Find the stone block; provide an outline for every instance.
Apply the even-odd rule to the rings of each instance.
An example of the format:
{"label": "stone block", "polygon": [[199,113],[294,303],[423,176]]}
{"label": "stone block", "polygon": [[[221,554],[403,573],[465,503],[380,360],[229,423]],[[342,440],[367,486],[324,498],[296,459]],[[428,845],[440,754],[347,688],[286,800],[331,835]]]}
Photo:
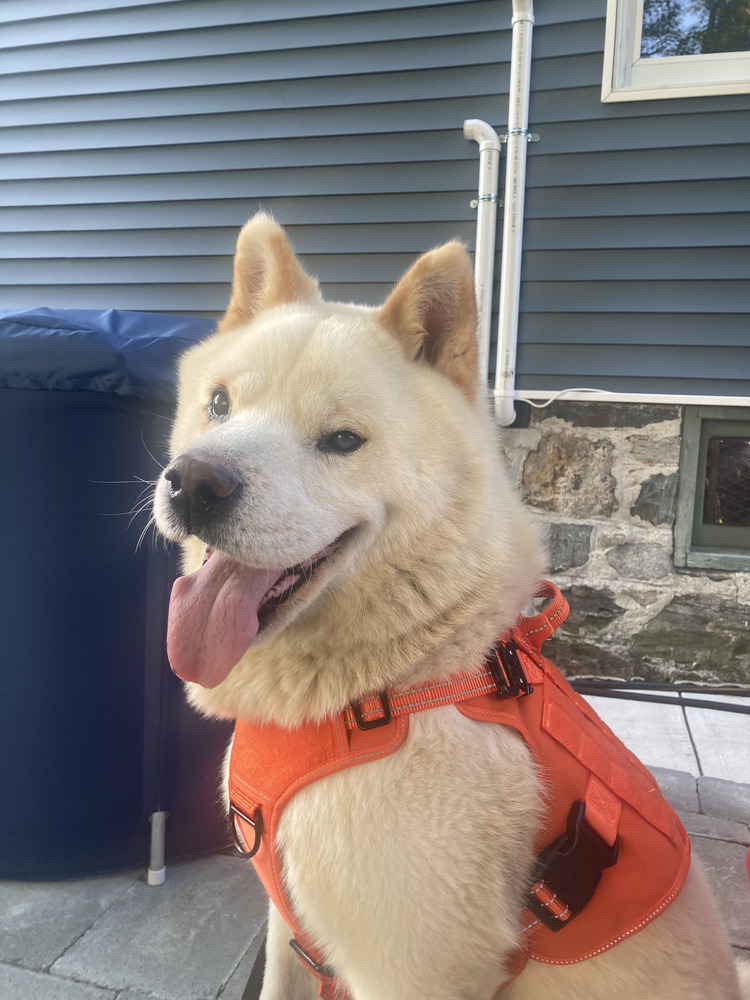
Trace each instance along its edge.
{"label": "stone block", "polygon": [[688,834],[735,843],[746,846],[750,845],[750,829],[746,824],[723,818],[691,812],[687,812],[677,809]]}
{"label": "stone block", "polygon": [[608,562],[620,576],[634,579],[647,580],[664,578],[672,574],[674,570],[671,556],[662,546],[650,543],[635,542],[622,544],[608,552],[606,557]]}
{"label": "stone block", "polygon": [[561,433],[542,438],[536,451],[530,453],[524,464],[523,479],[523,492],[525,501],[534,507],[574,517],[610,516],[615,507],[615,479],[612,473],[615,449],[611,441],[603,440],[593,442],[587,438],[567,433]]}
{"label": "stone block", "polygon": [[631,515],[636,516],[654,525],[667,524],[673,523],[675,514],[675,504],[678,476],[658,473],[643,483],[638,498],[630,511]]}
{"label": "stone block", "polygon": [[627,438],[631,448],[632,457],[635,461],[645,465],[655,465],[663,467],[667,465],[675,466],[679,465],[680,443],[679,435],[665,438],[649,435],[634,435]]}
{"label": "stone block", "polygon": [[709,881],[716,897],[720,914],[727,929],[731,944],[736,947],[750,948],[750,894],[746,864],[747,849],[741,845],[700,837],[693,837],[691,840],[694,853],[704,864]]}
{"label": "stone block", "polygon": [[591,534],[593,529],[592,525],[577,523],[550,524],[548,539],[549,566],[551,572],[559,572],[584,565],[588,560],[590,553]]}
{"label": "stone block", "polygon": [[591,677],[605,677],[630,680],[633,675],[632,665],[629,660],[597,643],[571,637],[560,630],[544,644],[544,655],[550,658],[562,672],[568,676]]}
{"label": "stone block", "polygon": [[676,596],[634,636],[631,647],[633,658],[637,662],[650,664],[674,681],[683,679],[711,683],[734,683],[746,686],[750,663],[750,630],[742,624],[750,618],[750,609],[706,595]]}
{"label": "stone block", "polygon": [[650,767],[651,771],[665,797],[676,810],[688,813],[699,813],[699,804],[696,777],[686,771],[672,769],[660,767]]}
{"label": "stone block", "polygon": [[564,594],[570,605],[570,613],[563,626],[566,634],[585,634],[591,629],[602,629],[626,612],[617,602],[613,593],[605,588],[597,588],[580,585],[565,588]]}
{"label": "stone block", "polygon": [[680,410],[674,406],[663,405],[599,402],[581,402],[560,400],[543,410],[534,410],[531,416],[532,424],[554,417],[561,419],[577,427],[643,428],[651,424],[680,419]]}
{"label": "stone block", "polygon": [[698,792],[701,812],[708,815],[718,816],[738,822],[746,824],[750,823],[750,785],[725,780],[718,778],[701,776],[698,780]]}

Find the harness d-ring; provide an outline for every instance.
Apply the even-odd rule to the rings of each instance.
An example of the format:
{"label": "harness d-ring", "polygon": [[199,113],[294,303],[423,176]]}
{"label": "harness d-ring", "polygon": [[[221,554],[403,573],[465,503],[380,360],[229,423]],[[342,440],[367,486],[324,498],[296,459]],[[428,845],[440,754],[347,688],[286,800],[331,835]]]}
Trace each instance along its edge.
{"label": "harness d-ring", "polygon": [[[232,837],[237,851],[244,857],[251,858],[256,854],[260,846],[263,827],[260,805],[256,809],[251,819],[234,805],[230,803],[229,812],[230,812]],[[254,832],[254,842],[251,848],[247,849],[242,832],[238,826],[237,817],[253,828]]]}

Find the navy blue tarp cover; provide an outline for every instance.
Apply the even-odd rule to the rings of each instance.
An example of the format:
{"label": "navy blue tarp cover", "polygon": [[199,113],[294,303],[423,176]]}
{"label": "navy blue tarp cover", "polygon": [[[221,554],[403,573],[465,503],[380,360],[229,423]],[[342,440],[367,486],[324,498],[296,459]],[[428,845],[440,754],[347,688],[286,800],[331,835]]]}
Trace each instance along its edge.
{"label": "navy blue tarp cover", "polygon": [[37,308],[21,310],[0,310],[0,387],[76,391],[86,390],[142,398],[170,401],[175,397],[176,362],[183,351],[212,332],[216,321],[206,318],[137,312]]}

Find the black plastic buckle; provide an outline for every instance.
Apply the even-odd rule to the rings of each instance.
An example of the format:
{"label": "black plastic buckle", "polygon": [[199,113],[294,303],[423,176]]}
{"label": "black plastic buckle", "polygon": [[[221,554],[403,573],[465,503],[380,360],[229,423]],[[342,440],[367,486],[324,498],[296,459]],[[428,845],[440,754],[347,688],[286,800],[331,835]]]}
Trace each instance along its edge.
{"label": "black plastic buckle", "polygon": [[328,966],[316,962],[309,954],[305,952],[295,939],[291,939],[289,944],[293,951],[318,975],[328,979],[335,978],[335,971]]}
{"label": "black plastic buckle", "polygon": [[392,718],[392,714],[387,692],[383,691],[377,694],[381,701],[383,716],[376,717],[369,721],[364,720],[360,702],[352,702],[350,706],[358,728],[365,731],[370,730],[384,726],[390,723]]}
{"label": "black plastic buckle", "polygon": [[506,643],[497,643],[490,654],[486,658],[486,662],[495,683],[497,691],[497,697],[501,699],[526,695],[533,693],[533,686],[529,683],[518,655],[517,644],[513,641]]}
{"label": "black plastic buckle", "polygon": [[[560,930],[584,909],[593,896],[603,871],[617,862],[619,846],[617,839],[611,847],[585,820],[585,803],[579,800],[574,802],[568,815],[566,832],[546,847],[538,858],[534,884],[529,891],[526,902],[528,907],[545,926],[554,931]],[[552,907],[542,901],[545,894],[554,896],[556,906]]]}
{"label": "black plastic buckle", "polygon": [[[243,857],[252,858],[257,852],[260,846],[263,827],[260,805],[256,809],[252,818],[240,811],[234,804],[230,803],[229,809],[231,830],[234,844],[236,849]],[[241,834],[237,826],[235,817],[239,817],[253,828],[255,836],[254,842],[251,848],[247,849]]]}

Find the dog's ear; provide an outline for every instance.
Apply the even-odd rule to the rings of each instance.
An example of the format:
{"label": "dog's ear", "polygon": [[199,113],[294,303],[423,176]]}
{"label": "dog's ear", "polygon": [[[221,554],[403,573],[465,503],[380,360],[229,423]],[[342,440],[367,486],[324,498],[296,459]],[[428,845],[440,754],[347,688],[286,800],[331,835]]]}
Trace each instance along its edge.
{"label": "dog's ear", "polygon": [[286,303],[317,300],[319,296],[318,283],[305,272],[295,255],[283,229],[268,215],[261,212],[252,217],[241,230],[238,238],[235,256],[231,299],[226,313],[216,328],[221,331],[245,324],[261,310]]}
{"label": "dog's ear", "polygon": [[398,283],[378,313],[381,324],[401,341],[408,358],[426,361],[457,385],[470,400],[475,400],[479,388],[478,369],[477,314],[473,275],[470,261],[464,246],[458,242],[451,242],[421,256]]}

